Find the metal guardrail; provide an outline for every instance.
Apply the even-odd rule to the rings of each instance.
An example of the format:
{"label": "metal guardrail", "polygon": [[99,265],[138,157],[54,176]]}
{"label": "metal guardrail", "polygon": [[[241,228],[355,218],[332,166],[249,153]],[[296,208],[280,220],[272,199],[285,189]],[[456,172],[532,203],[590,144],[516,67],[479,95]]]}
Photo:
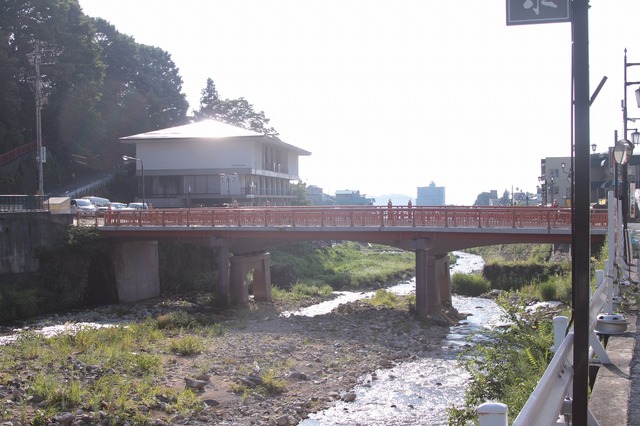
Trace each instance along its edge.
{"label": "metal guardrail", "polygon": [[0,212],[12,212],[10,213],[18,212],[41,211],[46,211],[49,209],[48,200],[49,196],[23,195],[0,195]]}
{"label": "metal guardrail", "polygon": [[[514,426],[548,425],[555,424],[561,412],[565,398],[569,393],[569,388],[573,380],[573,353],[574,349],[573,342],[574,334],[572,330],[566,336],[555,352],[554,356],[527,402],[513,422]],[[612,294],[613,288],[613,279],[605,273],[603,280],[598,287],[591,300],[589,311],[590,335],[593,331],[599,314],[607,301],[608,295]],[[593,348],[593,342],[591,355],[602,348]],[[606,363],[601,358],[601,362]]]}
{"label": "metal guardrail", "polygon": [[[547,425],[557,424],[562,413],[566,398],[570,393],[569,386],[573,383],[574,371],[573,363],[574,343],[574,331],[569,331],[564,339],[558,338],[558,334],[564,335],[569,320],[565,317],[557,317],[554,321],[554,328],[559,324],[564,324],[564,328],[555,331],[556,337],[554,346],[555,354],[531,395],[512,424],[516,426]],[[615,204],[610,194],[609,198],[608,227],[609,258],[606,263],[606,273],[597,270],[596,277],[597,288],[591,299],[589,307],[589,341],[590,345],[589,356],[590,360],[596,354],[600,362],[606,364],[611,362],[609,358],[594,332],[599,313],[604,310],[612,313],[612,301],[615,289],[616,266],[614,260],[616,247],[618,243],[615,238],[614,225],[614,217],[619,214],[612,208]],[[503,404],[498,403],[486,403],[477,408],[481,426],[506,425],[508,408]],[[590,412],[588,412],[589,424],[599,424]],[[563,322],[555,322],[561,318],[565,318]],[[570,414],[570,409],[565,411]]]}

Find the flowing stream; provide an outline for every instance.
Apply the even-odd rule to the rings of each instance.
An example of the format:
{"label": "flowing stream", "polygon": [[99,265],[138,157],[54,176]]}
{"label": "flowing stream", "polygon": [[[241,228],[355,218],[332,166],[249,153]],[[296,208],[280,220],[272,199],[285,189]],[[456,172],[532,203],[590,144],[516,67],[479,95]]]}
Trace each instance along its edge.
{"label": "flowing stream", "polygon": [[[471,314],[467,319],[452,327],[442,346],[428,357],[400,364],[393,368],[376,371],[375,376],[364,377],[361,384],[353,390],[357,396],[354,402],[337,401],[333,407],[313,415],[299,424],[306,426],[348,425],[447,425],[448,416],[445,409],[455,404],[462,405],[468,376],[466,372],[458,363],[457,356],[465,345],[469,344],[468,337],[473,333],[496,326],[500,321],[501,310],[493,301],[481,298],[453,296],[453,305],[459,312]],[[292,314],[312,316],[329,312],[342,303],[373,296],[373,292],[367,293],[341,292],[339,297],[331,301],[309,307]],[[467,273],[480,270],[484,263],[480,257],[457,251],[458,261],[451,271]],[[389,290],[397,294],[407,294],[416,290],[414,280],[390,288]]]}

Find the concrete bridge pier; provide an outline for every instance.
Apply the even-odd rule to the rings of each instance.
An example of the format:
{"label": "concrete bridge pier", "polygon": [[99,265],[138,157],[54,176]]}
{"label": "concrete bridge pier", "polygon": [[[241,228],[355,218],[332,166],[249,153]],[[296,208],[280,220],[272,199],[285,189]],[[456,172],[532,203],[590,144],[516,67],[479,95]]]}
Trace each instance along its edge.
{"label": "concrete bridge pier", "polygon": [[218,273],[217,290],[219,297],[223,298],[224,300],[228,300],[229,296],[229,260],[230,256],[228,247],[221,246],[223,247],[217,247],[217,265]]}
{"label": "concrete bridge pier", "polygon": [[423,317],[430,315],[434,315],[440,312],[441,303],[440,288],[436,281],[436,257],[428,255],[428,250],[424,249],[418,249],[415,251],[416,259],[416,309],[418,316]]}
{"label": "concrete bridge pier", "polygon": [[130,241],[128,242],[120,242],[113,245],[112,250],[112,256],[115,274],[118,297],[118,301],[124,303],[129,303],[156,297],[160,294],[159,270],[158,255],[158,241]]}
{"label": "concrete bridge pier", "polygon": [[440,300],[442,305],[452,305],[451,283],[449,261],[450,263],[450,257],[448,254],[437,258],[435,261],[436,274],[435,279],[438,284],[440,293]]}
{"label": "concrete bridge pier", "polygon": [[425,317],[428,315],[439,315],[443,304],[451,305],[451,292],[449,266],[449,256],[445,254],[437,256],[428,254],[431,247],[431,241],[424,239],[413,240],[413,248],[415,252],[416,260],[416,311],[420,317]]}
{"label": "concrete bridge pier", "polygon": [[249,287],[247,281],[247,276],[249,272],[253,271],[253,292],[255,301],[271,301],[270,255],[269,251],[256,254],[245,254],[232,256],[230,260],[230,296],[231,300],[243,303],[247,303],[249,296]]}

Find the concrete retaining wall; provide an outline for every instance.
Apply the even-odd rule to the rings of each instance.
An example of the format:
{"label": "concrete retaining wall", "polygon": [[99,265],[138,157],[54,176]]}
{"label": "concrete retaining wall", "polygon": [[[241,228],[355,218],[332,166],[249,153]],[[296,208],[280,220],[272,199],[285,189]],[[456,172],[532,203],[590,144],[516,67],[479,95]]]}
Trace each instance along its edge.
{"label": "concrete retaining wall", "polygon": [[68,215],[51,215],[47,212],[23,212],[19,213],[0,213],[0,275],[29,273],[38,272],[40,264],[37,255],[37,251],[42,248],[54,246],[64,241],[67,229],[74,219]]}
{"label": "concrete retaining wall", "polygon": [[158,259],[158,241],[134,241],[126,242],[114,243],[112,247],[112,256],[115,272],[118,295],[118,301],[125,303],[134,302],[158,296],[160,292],[159,270]]}

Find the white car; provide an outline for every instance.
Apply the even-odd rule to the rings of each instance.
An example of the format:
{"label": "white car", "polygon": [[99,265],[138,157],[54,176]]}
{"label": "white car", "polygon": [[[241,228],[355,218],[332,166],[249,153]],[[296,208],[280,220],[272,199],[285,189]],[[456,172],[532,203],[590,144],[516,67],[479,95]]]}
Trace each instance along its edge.
{"label": "white car", "polygon": [[88,199],[72,199],[70,203],[71,208],[70,210],[72,214],[91,215],[95,215],[97,211],[95,205],[91,203]]}
{"label": "white car", "polygon": [[109,210],[115,211],[132,210],[130,209],[129,209],[126,203],[116,202],[109,202],[106,206],[102,206],[98,207],[98,211],[103,213]]}
{"label": "white car", "polygon": [[149,207],[150,206],[146,203],[132,202],[134,203],[129,203],[128,207],[131,209],[137,210],[138,209],[148,209]]}

